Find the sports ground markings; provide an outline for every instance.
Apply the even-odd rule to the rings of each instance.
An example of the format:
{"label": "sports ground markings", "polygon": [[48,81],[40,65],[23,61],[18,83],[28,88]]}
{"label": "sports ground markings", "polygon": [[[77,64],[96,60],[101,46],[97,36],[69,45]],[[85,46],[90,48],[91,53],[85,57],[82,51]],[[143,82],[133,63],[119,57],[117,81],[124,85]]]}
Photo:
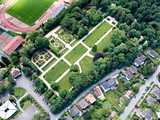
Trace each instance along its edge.
{"label": "sports ground markings", "polygon": [[[86,49],[87,47],[87,51],[73,64],[78,65],[80,72],[81,74],[82,70],[82,69],[80,65],[80,61],[86,56],[88,56],[92,58],[95,57],[91,54],[90,53],[92,49],[92,48],[87,45],[83,42],[93,31],[94,33],[94,29],[95,31],[104,21],[112,25],[113,27],[109,29],[107,32],[108,33],[106,33],[94,44],[97,45],[104,39],[102,38],[106,37],[111,31],[112,33],[113,28],[114,27],[117,25],[114,25],[106,19],[105,19],[102,21],[96,26],[84,37],[76,43],[73,47],[69,44],[68,44],[65,42],[60,38],[58,36],[55,32],[52,32],[52,35],[57,38],[64,44],[65,44],[65,46],[67,45],[68,47],[65,47],[69,49],[64,55],[57,59],[57,61],[49,67],[46,71],[42,72],[41,76],[40,77],[43,81],[48,87],[49,88],[51,89],[51,85],[45,80],[43,76],[53,68],[59,61],[64,60],[64,62],[68,64],[70,66],[72,65],[69,61],[65,59],[65,56],[69,54],[72,50],[80,44],[82,44]],[[66,70],[55,82],[57,83],[61,81],[64,76],[68,74],[70,70],[70,69]]]}

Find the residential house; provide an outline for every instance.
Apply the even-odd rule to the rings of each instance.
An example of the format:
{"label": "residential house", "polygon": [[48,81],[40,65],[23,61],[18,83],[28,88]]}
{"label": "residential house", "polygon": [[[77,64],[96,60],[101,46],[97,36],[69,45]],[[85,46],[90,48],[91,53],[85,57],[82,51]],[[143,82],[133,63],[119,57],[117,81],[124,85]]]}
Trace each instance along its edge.
{"label": "residential house", "polygon": [[9,101],[7,101],[3,104],[2,105],[1,107],[0,105],[0,118],[4,119],[8,119],[13,115],[16,113],[17,109],[13,103],[8,100]]}
{"label": "residential house", "polygon": [[112,120],[116,117],[114,116],[117,116],[117,113],[114,111],[113,110],[107,120]]}
{"label": "residential house", "polygon": [[156,112],[156,113],[158,120],[160,120],[160,111],[158,112]]}
{"label": "residential house", "polygon": [[92,104],[97,101],[95,100],[97,99],[93,96],[94,95],[90,93],[86,95],[84,99],[89,103]]}
{"label": "residential house", "polygon": [[85,99],[81,99],[77,104],[77,106],[80,110],[84,110],[90,105]]}
{"label": "residential house", "polygon": [[76,105],[72,106],[68,111],[70,113],[71,117],[77,117],[82,116],[82,113]]}
{"label": "residential house", "polygon": [[115,89],[117,87],[118,83],[117,79],[109,79],[107,80],[106,80],[100,84],[100,85],[104,92],[106,92],[110,90]]}
{"label": "residential house", "polygon": [[64,117],[64,120],[73,120],[73,118],[69,115],[68,115]]}
{"label": "residential house", "polygon": [[153,113],[151,109],[147,109],[145,112],[145,120],[152,120]]}
{"label": "residential house", "polygon": [[135,74],[136,76],[137,72],[137,68],[133,66],[129,67],[127,67],[122,70],[122,74],[123,74],[126,80],[129,80],[133,78]]}
{"label": "residential house", "polygon": [[23,74],[21,72],[18,68],[12,68],[10,73],[11,73],[12,78],[16,79]]}
{"label": "residential house", "polygon": [[143,54],[139,56],[134,60],[134,65],[137,67],[139,67],[145,63],[146,58]]}
{"label": "residential house", "polygon": [[146,99],[147,104],[150,105],[154,104],[156,101],[156,99],[151,96],[148,96]]}
{"label": "residential house", "polygon": [[124,97],[128,99],[131,99],[133,96],[133,91],[129,90],[125,93]]}
{"label": "residential house", "polygon": [[156,87],[155,86],[151,92],[151,94],[152,94],[158,99],[160,99],[160,88]]}
{"label": "residential house", "polygon": [[155,58],[154,59],[159,57],[159,54],[155,51],[153,49],[149,49],[148,51],[147,49],[147,53],[151,58]]}
{"label": "residential house", "polygon": [[102,100],[105,99],[104,95],[100,87],[100,86],[97,85],[97,86],[93,88],[94,95],[98,98]]}
{"label": "residential house", "polygon": [[138,110],[137,108],[135,112],[136,114],[139,118],[144,118],[145,117],[145,113],[142,109],[138,108]]}

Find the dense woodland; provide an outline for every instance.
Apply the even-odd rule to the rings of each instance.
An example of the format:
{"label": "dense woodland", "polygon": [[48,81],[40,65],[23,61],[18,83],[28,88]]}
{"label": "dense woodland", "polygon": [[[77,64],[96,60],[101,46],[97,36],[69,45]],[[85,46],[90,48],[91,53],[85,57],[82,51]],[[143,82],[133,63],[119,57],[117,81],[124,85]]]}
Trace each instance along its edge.
{"label": "dense woodland", "polygon": [[[94,70],[87,74],[79,73],[75,70],[72,71],[72,75],[70,77],[70,81],[74,89],[70,92],[66,91],[62,91],[59,97],[55,96],[49,99],[49,104],[51,109],[53,113],[58,113],[71,104],[76,97],[83,91],[98,81],[102,78],[108,73],[118,68],[122,68],[124,66],[130,65],[138,54],[147,48],[151,47],[155,49],[160,47],[160,0],[80,0],[75,3],[66,10],[61,13],[57,18],[48,20],[48,22],[43,25],[41,29],[34,33],[27,35],[22,35],[27,38],[27,40],[22,50],[12,55],[11,58],[15,65],[21,62],[23,66],[22,69],[25,74],[30,77],[34,80],[36,89],[42,95],[47,89],[43,82],[38,79],[37,77],[39,73],[35,67],[30,61],[31,57],[35,51],[44,48],[48,48],[48,44],[43,36],[51,30],[57,26],[60,25],[66,30],[75,35],[79,39],[86,35],[89,31],[92,28],[107,16],[109,15],[115,17],[117,21],[119,21],[118,29],[115,29],[114,34],[112,38],[112,43],[109,48],[104,49],[102,53],[96,53],[94,60],[93,60],[95,65]],[[141,35],[145,38],[141,41],[139,41]],[[56,85],[52,85],[53,89],[57,89]],[[146,74],[149,72],[145,72]]]}

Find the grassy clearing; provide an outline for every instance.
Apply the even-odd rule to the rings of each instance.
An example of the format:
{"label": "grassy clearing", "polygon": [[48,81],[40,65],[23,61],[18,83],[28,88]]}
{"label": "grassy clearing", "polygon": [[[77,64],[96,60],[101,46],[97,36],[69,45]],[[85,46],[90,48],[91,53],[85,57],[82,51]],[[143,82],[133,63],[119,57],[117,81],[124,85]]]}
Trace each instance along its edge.
{"label": "grassy clearing", "polygon": [[42,70],[46,71],[50,66],[56,62],[56,59],[54,59],[50,61],[47,65],[42,68]]}
{"label": "grassy clearing", "polygon": [[60,77],[69,67],[64,61],[61,61],[55,65],[49,72],[45,74],[44,78],[51,84],[52,83]]}
{"label": "grassy clearing", "polygon": [[65,90],[69,91],[69,90],[72,86],[69,81],[69,77],[71,73],[68,73],[58,84],[60,88],[59,87],[59,91]]}
{"label": "grassy clearing", "polygon": [[111,40],[113,33],[114,32],[110,32],[97,46],[97,51],[102,51],[106,48],[110,46],[112,41]]}
{"label": "grassy clearing", "polygon": [[14,90],[13,95],[18,99],[24,95],[26,91],[25,89],[18,87],[17,86]]}
{"label": "grassy clearing", "polygon": [[92,70],[93,70],[94,66],[94,64],[92,58],[91,58],[87,56],[85,57],[80,61],[80,65],[82,69],[83,72],[86,73]]}
{"label": "grassy clearing", "polygon": [[96,29],[85,39],[84,43],[90,47],[93,47],[96,42],[112,27],[109,23],[105,22],[104,22]]}
{"label": "grassy clearing", "polygon": [[87,49],[81,44],[80,44],[74,48],[65,58],[71,63],[74,64],[86,51],[87,53]]}
{"label": "grassy clearing", "polygon": [[109,109],[112,111],[117,111],[119,113],[123,112],[123,109],[124,111],[126,104],[127,106],[127,100],[122,97],[125,91],[124,85],[125,84],[119,81],[119,84],[117,89],[115,90],[110,91],[105,94],[105,99],[103,105],[104,108]]}
{"label": "grassy clearing", "polygon": [[29,25],[33,25],[36,20],[40,18],[40,16],[51,6],[49,5],[53,5],[51,4],[57,0],[17,0],[17,1],[8,11],[9,14],[15,17],[25,23]]}

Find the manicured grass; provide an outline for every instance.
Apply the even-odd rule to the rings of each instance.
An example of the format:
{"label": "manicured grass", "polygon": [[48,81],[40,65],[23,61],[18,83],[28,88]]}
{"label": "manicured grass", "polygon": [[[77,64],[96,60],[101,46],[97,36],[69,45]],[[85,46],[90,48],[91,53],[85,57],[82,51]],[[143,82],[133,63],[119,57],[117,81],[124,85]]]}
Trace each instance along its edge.
{"label": "manicured grass", "polygon": [[52,83],[60,77],[69,67],[64,61],[61,61],[55,65],[49,72],[45,74],[44,78],[51,84]]}
{"label": "manicured grass", "polygon": [[69,90],[72,86],[69,81],[69,77],[71,73],[68,73],[58,84],[60,88],[59,87],[59,91],[65,90],[69,91]]}
{"label": "manicured grass", "polygon": [[80,65],[82,69],[83,72],[86,73],[92,70],[93,70],[94,66],[94,64],[92,58],[91,58],[87,56],[85,57],[80,61]]}
{"label": "manicured grass", "polygon": [[88,50],[81,44],[80,44],[77,46],[65,57],[69,62],[73,64]]}
{"label": "manicured grass", "polygon": [[90,47],[93,47],[96,42],[112,27],[109,23],[105,22],[103,22],[100,26],[91,33],[84,41],[84,43]]}
{"label": "manicured grass", "polygon": [[18,87],[17,86],[14,90],[14,91],[13,95],[18,99],[24,95],[26,91],[25,90],[25,89]]}
{"label": "manicured grass", "polygon": [[110,47],[111,43],[111,39],[113,34],[113,32],[110,32],[97,46],[97,51],[103,51],[105,48]]}
{"label": "manicured grass", "polygon": [[43,71],[44,69],[44,71],[48,69],[50,66],[56,62],[56,59],[54,59],[50,61],[47,65],[42,68]]}
{"label": "manicured grass", "polygon": [[57,0],[17,0],[16,2],[7,12],[11,15],[15,17],[25,23],[29,25],[33,25],[35,21],[39,19],[42,14],[51,6],[49,5],[53,5],[51,4]]}

